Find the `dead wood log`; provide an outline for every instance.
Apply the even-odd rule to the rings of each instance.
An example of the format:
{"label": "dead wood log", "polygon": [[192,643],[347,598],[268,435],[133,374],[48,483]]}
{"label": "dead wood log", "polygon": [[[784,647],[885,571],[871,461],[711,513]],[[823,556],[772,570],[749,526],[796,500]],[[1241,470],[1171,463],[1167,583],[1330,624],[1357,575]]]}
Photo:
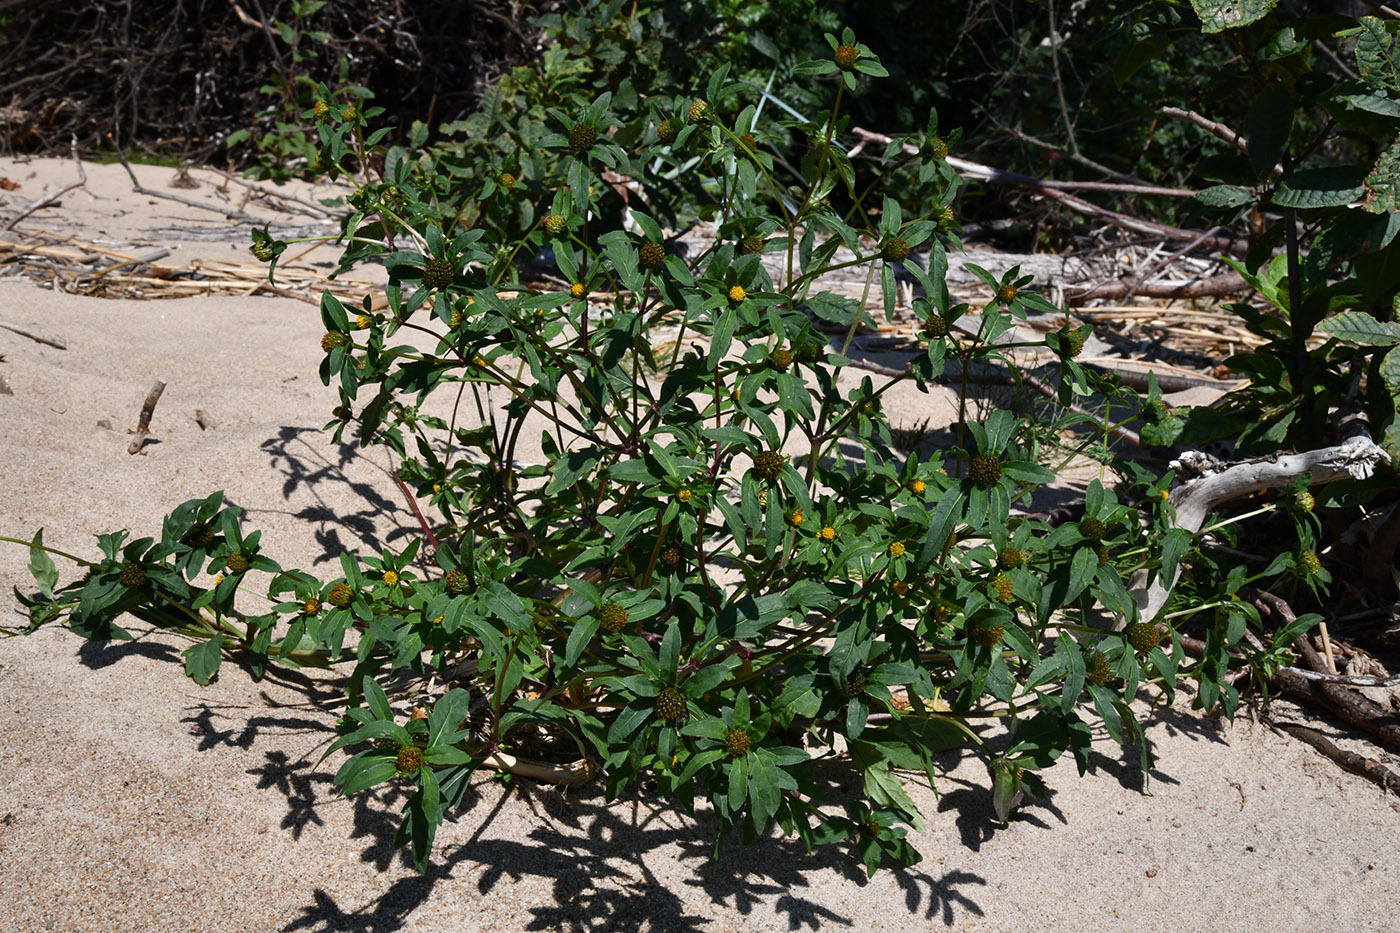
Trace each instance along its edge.
{"label": "dead wood log", "polygon": [[1378,761],[1341,748],[1317,730],[1299,724],[1274,722],[1275,727],[1304,742],[1343,768],[1369,780],[1386,790],[1400,794],[1400,776]]}
{"label": "dead wood log", "polygon": [[1188,299],[1206,297],[1225,297],[1245,291],[1248,286],[1238,273],[1232,272],[1209,277],[1181,282],[1146,282],[1139,284],[1126,279],[1103,283],[1083,292],[1066,295],[1066,301],[1072,305],[1079,305],[1093,300],[1106,299],[1122,299],[1132,295],[1162,299]]}

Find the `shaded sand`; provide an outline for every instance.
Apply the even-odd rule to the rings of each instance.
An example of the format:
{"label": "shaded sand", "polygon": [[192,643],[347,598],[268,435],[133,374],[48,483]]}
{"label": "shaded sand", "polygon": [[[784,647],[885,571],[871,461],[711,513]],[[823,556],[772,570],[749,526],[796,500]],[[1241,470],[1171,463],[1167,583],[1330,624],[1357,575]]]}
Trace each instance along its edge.
{"label": "shaded sand", "polygon": [[[791,839],[730,846],[716,865],[706,864],[715,825],[705,811],[692,819],[643,794],[606,805],[596,786],[568,792],[517,780],[510,792],[483,780],[439,835],[433,868],[420,876],[390,844],[403,798],[394,788],[344,801],[329,786],[340,756],[317,764],[331,736],[335,690],[326,680],[282,674],[258,684],[230,665],[210,688],[196,687],[178,669],[183,641],[137,628],[135,643],[90,644],[55,628],[0,646],[0,931],[36,931],[743,930],[1048,930],[1110,928],[1390,930],[1400,905],[1400,815],[1390,796],[1244,715],[1233,727],[1180,709],[1158,712],[1146,732],[1159,763],[1147,782],[1136,758],[1099,736],[1091,774],[1081,779],[1067,761],[1045,774],[1051,793],[996,830],[982,764],[954,753],[942,756],[938,799],[920,779],[909,781],[928,831],[911,836],[924,861],[868,880],[848,852],[832,849],[808,857]],[[388,474],[385,452],[334,445],[320,429],[335,398],[316,378],[321,327],[313,306],[281,298],[211,298],[141,302],[73,297],[16,281],[0,281],[0,318],[66,340],[63,352],[0,329],[0,369],[15,393],[0,396],[0,533],[26,537],[42,525],[48,543],[90,557],[98,554],[90,534],[128,526],[136,535],[156,533],[160,515],[185,499],[223,488],[281,563],[332,576],[338,553],[404,546],[416,527]],[[68,194],[64,222],[91,231],[120,203],[131,239],[168,221],[138,213],[168,209],[130,196],[123,173],[90,202],[85,191]],[[0,545],[0,626],[22,625],[9,585],[27,585],[25,549]],[[156,377],[169,381],[152,425],[155,441],[134,458],[125,449],[143,397]],[[898,418],[913,424],[929,410],[892,403]],[[0,175],[19,179],[29,168],[0,160]],[[53,162],[54,185],[71,179],[71,167]],[[212,431],[194,424],[195,407],[214,417]]]}

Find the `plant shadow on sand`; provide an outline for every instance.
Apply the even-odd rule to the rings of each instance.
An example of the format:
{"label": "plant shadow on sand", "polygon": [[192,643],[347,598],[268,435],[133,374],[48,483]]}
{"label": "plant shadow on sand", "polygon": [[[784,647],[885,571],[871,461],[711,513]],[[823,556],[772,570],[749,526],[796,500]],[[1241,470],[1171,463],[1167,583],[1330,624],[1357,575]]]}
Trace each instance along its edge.
{"label": "plant shadow on sand", "polygon": [[[321,428],[282,426],[275,437],[262,442],[261,448],[270,456],[272,465],[285,476],[282,489],[283,499],[289,499],[301,489],[308,490],[316,501],[289,515],[313,526],[318,553],[315,564],[334,564],[341,554],[369,554],[383,551],[390,543],[397,541],[402,546],[408,543],[405,539],[421,533],[403,502],[389,499],[374,485],[352,477],[348,470],[351,463],[367,466],[383,474],[387,482],[393,483],[393,475],[370,457],[351,439],[331,446]],[[357,506],[353,511],[337,508],[319,490],[327,485],[336,490],[339,499],[345,490],[354,495]],[[272,511],[264,508],[249,513]]]}
{"label": "plant shadow on sand", "polygon": [[[436,857],[427,872],[402,878],[371,904],[348,909],[320,888],[298,918],[281,928],[285,931],[373,933],[401,928],[408,916],[426,902],[437,884],[473,876],[478,894],[489,897],[501,886],[532,878],[550,879],[553,892],[547,903],[525,908],[519,929],[584,931],[611,930],[703,931],[715,921],[686,908],[694,900],[680,895],[655,874],[650,854],[666,846],[680,849],[673,857],[692,870],[683,884],[701,889],[712,903],[747,917],[766,904],[777,917],[764,922],[773,929],[814,930],[827,926],[859,928],[860,918],[844,915],[803,894],[822,885],[822,874],[834,871],[854,883],[865,884],[865,875],[850,852],[825,850],[808,857],[798,841],[774,837],[727,845],[716,863],[707,862],[718,825],[706,812],[692,818],[664,804],[646,804],[634,793],[608,805],[597,791],[571,792],[520,781],[501,794],[478,782],[457,819],[479,819],[471,840]],[[987,882],[972,872],[951,871],[938,878],[916,868],[892,871],[910,914],[952,923],[961,913],[981,916],[983,911],[964,889]],[[384,798],[356,804],[355,835],[375,840],[360,856],[383,869],[407,857],[389,847],[399,818],[390,805],[403,802],[397,787]],[[512,797],[528,808],[538,821],[521,839],[483,838]]]}
{"label": "plant shadow on sand", "polygon": [[[399,929],[429,900],[440,881],[458,885],[470,877],[478,894],[488,896],[530,879],[548,879],[552,893],[521,915],[520,930],[609,930],[698,931],[710,929],[716,918],[693,912],[696,899],[676,890],[673,877],[658,877],[656,868],[671,858],[685,866],[683,885],[699,889],[718,909],[747,917],[756,914],[772,929],[817,930],[826,925],[858,929],[863,921],[828,907],[818,892],[835,877],[862,886],[868,879],[849,848],[826,847],[809,856],[798,840],[772,836],[744,844],[732,839],[715,864],[708,861],[719,824],[703,806],[691,817],[669,802],[649,801],[645,792],[634,790],[608,804],[596,786],[570,790],[516,778],[502,791],[487,779],[476,780],[460,809],[447,822],[473,826],[471,838],[455,847],[440,842],[426,873],[414,872],[407,850],[391,845],[410,789],[392,784],[344,802],[334,796],[330,768],[319,764],[320,753],[336,734],[331,716],[301,704],[279,704],[264,693],[265,710],[197,704],[184,717],[201,751],[226,746],[248,752],[295,734],[312,738],[299,753],[264,748],[262,764],[246,769],[256,789],[276,789],[288,804],[281,826],[298,839],[309,825],[325,825],[325,806],[350,806],[353,810],[352,838],[366,841],[358,860],[382,873],[400,865],[412,873],[393,881],[380,897],[359,905],[343,905],[322,888],[282,930],[322,933],[378,933]],[[984,913],[973,895],[986,879],[961,869],[935,875],[916,866],[886,872],[902,890],[909,915],[947,924]],[[842,768],[818,764],[828,773],[817,779],[834,801],[855,785]],[[507,807],[524,808],[528,829],[512,837],[496,823]],[[988,796],[978,812],[990,812],[989,791],[970,789],[967,794]],[[325,700],[322,683],[301,684]]]}

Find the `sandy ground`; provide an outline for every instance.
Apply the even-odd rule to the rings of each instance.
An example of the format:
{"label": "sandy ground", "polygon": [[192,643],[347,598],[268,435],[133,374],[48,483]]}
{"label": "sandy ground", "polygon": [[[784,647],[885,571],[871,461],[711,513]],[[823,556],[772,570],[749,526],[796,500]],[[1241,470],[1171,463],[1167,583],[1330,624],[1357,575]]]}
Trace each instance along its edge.
{"label": "sandy ground", "polygon": [[[1400,816],[1394,798],[1245,715],[1232,726],[1178,708],[1158,712],[1146,731],[1159,765],[1144,776],[1136,758],[1100,736],[1090,775],[1080,779],[1067,761],[1045,775],[1051,793],[994,831],[986,775],[976,759],[944,755],[937,797],[920,779],[908,782],[928,829],[912,838],[924,861],[868,879],[846,851],[810,855],[781,837],[728,848],[717,865],[706,863],[714,824],[642,795],[607,804],[596,787],[566,792],[517,780],[509,790],[484,780],[439,835],[432,870],[421,875],[390,844],[402,800],[395,791],[340,800],[330,789],[337,758],[317,764],[332,735],[334,685],[292,674],[256,683],[230,665],[212,686],[199,689],[179,671],[180,640],[144,632],[132,643],[93,644],[54,629],[0,644],[0,931],[21,931],[760,930],[867,930],[1260,929],[1392,930],[1400,902]],[[258,297],[131,301],[78,297],[0,278],[0,320],[65,340],[63,351],[0,329],[0,370],[14,393],[0,396],[0,534],[28,537],[42,525],[49,545],[95,557],[92,533],[125,527],[153,534],[163,513],[183,500],[223,488],[281,563],[333,575],[337,553],[404,546],[415,525],[389,476],[384,452],[335,445],[320,429],[335,398],[316,378],[321,328],[314,306],[290,299]],[[21,224],[124,247],[150,244],[242,259],[246,232],[181,206],[133,194],[121,167],[88,166],[89,184]],[[0,175],[22,183],[0,203],[2,218],[74,177],[70,163],[0,161]],[[24,548],[0,545],[0,626],[23,624],[9,587],[28,583]],[[143,454],[125,453],[141,402],[155,378],[168,380]],[[216,201],[218,179],[195,171],[202,188],[180,195]],[[136,167],[147,187],[165,186],[173,169]],[[895,417],[916,423],[930,414],[903,402]],[[214,239],[177,239],[176,232],[204,227]],[[210,431],[194,423],[196,407],[215,419]]]}

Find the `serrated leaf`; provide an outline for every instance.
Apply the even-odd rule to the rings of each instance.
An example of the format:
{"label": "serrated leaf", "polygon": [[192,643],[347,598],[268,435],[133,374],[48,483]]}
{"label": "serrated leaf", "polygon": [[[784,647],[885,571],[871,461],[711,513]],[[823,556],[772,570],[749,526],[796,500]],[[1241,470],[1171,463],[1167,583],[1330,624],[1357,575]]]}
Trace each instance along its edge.
{"label": "serrated leaf", "polygon": [[1344,93],[1335,93],[1332,98],[1353,108],[1386,117],[1400,117],[1400,100],[1384,91],[1367,89]]}
{"label": "serrated leaf", "polygon": [[1397,87],[1396,62],[1391,52],[1392,38],[1379,18],[1367,16],[1359,18],[1360,33],[1357,37],[1354,53],[1359,76],[1369,86],[1380,89]]}
{"label": "serrated leaf", "polygon": [[1400,349],[1395,349],[1387,353],[1380,364],[1380,374],[1392,396],[1400,398]]}
{"label": "serrated leaf", "polygon": [[761,833],[777,810],[781,799],[778,770],[765,754],[757,753],[749,757],[750,766],[748,794],[751,805],[751,818],[755,832]]}
{"label": "serrated leaf", "polygon": [[1275,205],[1303,209],[1343,206],[1362,198],[1365,192],[1364,184],[1365,178],[1361,170],[1352,167],[1340,166],[1295,171],[1282,180],[1274,192],[1272,200]]}
{"label": "serrated leaf", "polygon": [[[1380,365],[1380,374],[1388,390],[1397,409],[1400,409],[1400,347],[1387,352]],[[1400,415],[1393,418],[1385,431],[1380,443],[1384,450],[1392,456],[1392,462],[1400,462]]]}
{"label": "serrated leaf", "polygon": [[1110,737],[1118,744],[1123,745],[1123,725],[1122,720],[1115,706],[1116,695],[1107,687],[1096,685],[1088,685],[1088,689]]}
{"label": "serrated leaf", "polygon": [[583,618],[572,627],[566,644],[565,663],[567,667],[575,666],[587,646],[591,641],[599,626],[599,621],[595,615],[590,615]]}
{"label": "serrated leaf", "polygon": [[1162,542],[1161,575],[1163,583],[1174,580],[1180,559],[1189,550],[1192,538],[1191,533],[1185,529],[1173,528],[1165,534]]}
{"label": "serrated leaf", "polygon": [[396,775],[396,766],[394,758],[375,757],[362,759],[354,766],[337,774],[337,781],[343,794],[350,795],[391,779]]}
{"label": "serrated leaf", "polygon": [[1358,311],[1348,311],[1329,317],[1317,325],[1315,329],[1323,333],[1329,333],[1343,340],[1366,346],[1386,346],[1400,344],[1400,323],[1379,321],[1366,312]]}
{"label": "serrated leaf", "polygon": [[1365,194],[1363,208],[1370,213],[1388,213],[1400,210],[1400,138],[1396,138],[1380,156],[1371,172],[1367,175],[1364,182]]}
{"label": "serrated leaf", "polygon": [[363,683],[363,694],[366,705],[370,712],[379,720],[394,721],[394,715],[385,693],[375,680],[367,678]]}
{"label": "serrated leaf", "polygon": [[1241,207],[1251,204],[1255,199],[1248,189],[1233,185],[1216,185],[1197,192],[1191,199],[1203,206],[1211,208],[1222,208]]}
{"label": "serrated leaf", "polygon": [[1191,0],[1191,4],[1201,20],[1203,31],[1209,33],[1218,33],[1228,29],[1246,26],[1266,16],[1276,5],[1279,0]]}
{"label": "serrated leaf", "polygon": [[471,696],[467,690],[460,688],[454,688],[438,699],[431,709],[428,720],[429,732],[428,744],[430,748],[442,744],[451,745],[460,737],[458,727],[467,716],[470,708]]}
{"label": "serrated leaf", "polygon": [[917,815],[917,807],[904,789],[899,777],[891,769],[888,761],[880,760],[869,765],[865,770],[863,776],[864,793],[878,804],[899,810],[906,814],[913,816]]}

